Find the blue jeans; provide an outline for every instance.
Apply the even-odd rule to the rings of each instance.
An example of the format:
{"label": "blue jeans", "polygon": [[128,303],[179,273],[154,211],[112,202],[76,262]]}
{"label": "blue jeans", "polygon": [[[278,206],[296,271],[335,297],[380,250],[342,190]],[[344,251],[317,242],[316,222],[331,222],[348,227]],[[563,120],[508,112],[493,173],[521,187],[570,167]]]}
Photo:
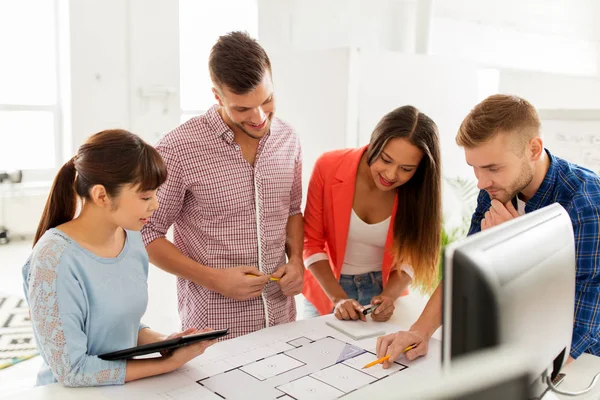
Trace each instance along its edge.
{"label": "blue jeans", "polygon": [[[341,275],[339,282],[341,286],[350,299],[356,300],[363,306],[369,305],[373,297],[381,294],[382,290],[382,273],[378,271],[364,274],[354,275]],[[303,317],[308,318],[316,317],[320,315],[314,306],[305,298]]]}

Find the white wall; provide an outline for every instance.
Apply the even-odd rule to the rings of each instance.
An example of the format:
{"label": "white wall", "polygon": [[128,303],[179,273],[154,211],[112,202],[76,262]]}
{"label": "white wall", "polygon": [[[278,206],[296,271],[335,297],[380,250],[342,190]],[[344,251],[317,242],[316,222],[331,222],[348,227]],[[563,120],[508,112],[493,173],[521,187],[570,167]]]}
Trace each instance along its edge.
{"label": "white wall", "polygon": [[598,69],[596,42],[592,40],[576,38],[568,36],[548,34],[533,32],[524,32],[513,27],[485,25],[478,21],[467,21],[437,17],[432,21],[433,54],[474,59],[483,65],[507,68],[517,68],[526,70],[583,75],[595,74]]}
{"label": "white wall", "polygon": [[352,91],[351,82],[358,78],[352,74],[353,65],[351,61],[355,55],[351,49],[340,49],[291,52],[275,51],[270,52],[276,96],[277,115],[295,128],[301,141],[303,153],[303,193],[306,198],[306,191],[312,168],[318,156],[329,150],[355,146],[357,141],[357,122],[355,108],[358,91]]}
{"label": "white wall", "polygon": [[180,124],[179,69],[179,11],[176,1],[156,0],[128,0],[130,5],[129,14],[129,33],[127,37],[129,78],[128,95],[130,107],[130,129],[134,132],[153,144],[164,134]]}
{"label": "white wall", "polygon": [[74,155],[78,146],[90,135],[104,129],[120,127],[128,129],[130,125],[128,97],[128,86],[127,41],[128,23],[127,2],[120,0],[92,0],[88,1],[70,1],[71,91],[72,109],[71,124],[73,136],[71,154]]}
{"label": "white wall", "polygon": [[477,100],[477,64],[448,58],[385,52],[387,53],[362,53],[360,59],[359,122],[359,143],[368,143],[372,130],[383,115],[397,107],[409,104],[418,108],[436,122],[440,133],[444,175],[449,176],[471,176],[472,172],[465,163],[463,152],[455,143],[455,136],[462,121]]}
{"label": "white wall", "polygon": [[500,72],[500,92],[516,94],[528,100],[538,109],[600,109],[600,77],[582,77],[535,72],[506,70]]}
{"label": "white wall", "polygon": [[[178,125],[180,112],[178,91],[179,85],[178,18],[177,2],[167,2],[160,0],[92,0],[83,2],[70,0],[71,83],[73,154],[81,143],[89,136],[103,129],[122,128],[131,130],[153,144],[164,132]],[[162,96],[162,90],[172,89],[174,93],[169,97]],[[148,98],[141,96],[142,92],[152,92],[158,96]]]}
{"label": "white wall", "polygon": [[493,0],[435,0],[435,16],[457,20],[478,22],[482,26],[492,26],[510,28],[523,32],[537,33],[583,39],[600,40],[600,27],[597,22],[600,15],[600,3],[596,0],[505,0],[501,1]]}
{"label": "white wall", "polygon": [[386,50],[412,52],[415,47],[416,0],[259,0],[259,37],[262,44],[268,49],[284,48],[288,50],[292,49],[300,51],[350,47],[365,50]]}

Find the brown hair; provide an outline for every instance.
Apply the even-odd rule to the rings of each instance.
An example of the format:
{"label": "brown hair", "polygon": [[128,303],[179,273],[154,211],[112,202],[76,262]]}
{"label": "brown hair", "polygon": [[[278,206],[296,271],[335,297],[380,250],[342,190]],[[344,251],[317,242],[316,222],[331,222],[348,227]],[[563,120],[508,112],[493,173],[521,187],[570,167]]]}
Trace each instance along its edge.
{"label": "brown hair", "polygon": [[414,175],[409,181],[397,188],[398,202],[394,224],[394,261],[396,265],[407,263],[413,267],[415,274],[414,283],[426,291],[431,291],[436,282],[441,240],[441,222],[442,218],[441,195],[441,162],[439,138],[437,126],[430,118],[412,106],[402,106],[383,116],[373,131],[367,153],[367,162],[370,166],[381,154],[389,140],[403,138],[423,152],[423,158]]}
{"label": "brown hair", "polygon": [[76,156],[63,165],[56,176],[37,229],[34,241],[34,246],[47,230],[72,220],[75,215],[77,203],[77,196],[83,199],[88,199],[90,189],[95,185],[103,185],[109,197],[116,197],[126,184],[139,185],[139,191],[155,190],[166,180],[167,172],[165,164],[157,151],[138,136],[124,130],[105,130],[90,137],[79,149]]}
{"label": "brown hair", "polygon": [[474,107],[461,124],[455,141],[459,146],[470,148],[478,146],[490,139],[500,132],[517,134],[519,148],[524,149],[522,145],[534,137],[539,135],[540,127],[540,121],[536,109],[527,101],[517,96],[498,94],[488,97]]}
{"label": "brown hair", "polygon": [[245,32],[235,31],[219,37],[215,45],[212,47],[209,58],[209,70],[211,78],[214,84],[219,87],[225,86],[232,92],[239,95],[245,94],[251,91],[260,84],[266,71],[271,72],[271,64],[268,55],[259,43]]}

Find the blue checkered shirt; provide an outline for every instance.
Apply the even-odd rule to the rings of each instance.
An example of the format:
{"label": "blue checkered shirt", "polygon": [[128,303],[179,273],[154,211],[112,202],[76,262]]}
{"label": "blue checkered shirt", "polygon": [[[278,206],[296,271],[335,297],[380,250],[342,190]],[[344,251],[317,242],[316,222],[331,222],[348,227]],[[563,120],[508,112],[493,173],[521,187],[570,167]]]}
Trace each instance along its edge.
{"label": "blue checkered shirt", "polygon": [[[560,203],[569,214],[573,225],[575,239],[577,266],[576,279],[575,318],[570,356],[577,359],[584,351],[600,357],[600,236],[599,232],[600,210],[600,177],[590,170],[569,162],[553,155],[546,149],[551,161],[549,169],[540,187],[532,198],[526,203],[525,212],[530,212],[554,203]],[[487,192],[483,190],[479,193],[476,210],[473,215],[468,235],[479,232],[485,212],[490,208],[491,200]]]}

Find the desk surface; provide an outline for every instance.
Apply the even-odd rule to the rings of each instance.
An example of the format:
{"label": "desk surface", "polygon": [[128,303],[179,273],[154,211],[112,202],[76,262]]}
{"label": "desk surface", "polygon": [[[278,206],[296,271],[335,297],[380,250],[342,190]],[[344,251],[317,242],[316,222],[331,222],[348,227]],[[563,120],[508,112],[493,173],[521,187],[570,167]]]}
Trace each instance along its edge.
{"label": "desk surface", "polygon": [[[143,391],[167,385],[172,385],[182,377],[176,372],[158,377],[150,378],[127,384],[119,387],[105,388],[86,388],[70,389],[57,384],[31,389],[4,398],[0,393],[0,398],[4,400],[45,400],[52,399],[105,400],[109,398],[136,398],[142,395]],[[587,386],[595,373],[600,372],[600,358],[586,354],[565,368],[566,378],[560,386],[560,390],[571,391],[580,390]],[[425,303],[422,297],[411,295],[398,300],[396,305],[397,311],[390,322],[399,328],[407,328],[419,315]],[[208,358],[216,352],[224,351],[242,341],[242,337],[219,343],[211,348],[206,354]],[[291,326],[305,329],[311,326],[320,326],[324,325],[323,317],[310,320],[298,321]],[[586,399],[600,399],[600,384],[588,395],[577,398]],[[279,327],[274,327],[252,334],[252,336],[277,334]],[[435,369],[439,362],[435,360],[434,365],[430,361],[421,365]],[[202,363],[202,356],[192,361],[192,365]],[[423,374],[422,379],[433,378],[436,375]],[[433,337],[440,339],[441,329]],[[560,400],[570,398],[557,395]],[[401,310],[405,312],[397,312]]]}
{"label": "desk surface", "polygon": [[[599,357],[584,353],[581,357],[564,368],[562,372],[566,374],[564,381],[558,388],[563,391],[579,391],[585,389],[590,383],[594,375],[600,372],[600,357]],[[593,399],[595,400],[600,399],[600,383],[599,381],[591,392],[583,396],[571,397],[560,395],[555,395],[560,399]]]}

